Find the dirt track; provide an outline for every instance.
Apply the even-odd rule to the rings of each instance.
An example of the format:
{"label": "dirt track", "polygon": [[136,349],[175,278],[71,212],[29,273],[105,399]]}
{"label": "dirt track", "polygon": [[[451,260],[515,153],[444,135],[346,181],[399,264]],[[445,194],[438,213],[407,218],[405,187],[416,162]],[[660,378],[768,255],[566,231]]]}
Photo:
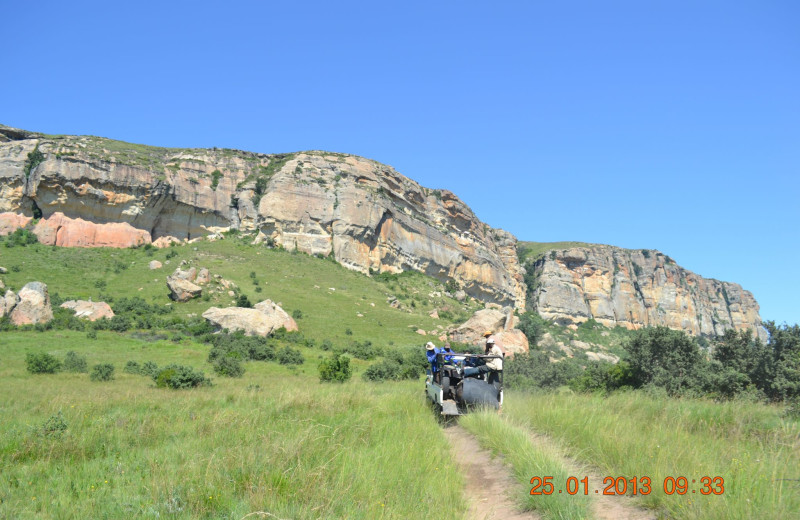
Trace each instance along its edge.
{"label": "dirt track", "polygon": [[[541,519],[536,513],[520,511],[513,494],[518,493],[521,486],[512,476],[511,469],[498,458],[492,458],[489,451],[481,448],[476,438],[456,423],[444,428],[444,432],[450,443],[454,459],[461,469],[466,481],[466,496],[470,499],[468,518],[476,520],[520,520]],[[600,520],[655,520],[656,516],[650,511],[642,509],[633,504],[631,498],[626,496],[602,496],[602,477],[589,471],[568,457],[563,457],[563,462],[571,471],[573,475],[588,476],[590,483],[591,510],[593,518]],[[549,448],[554,447],[554,443],[548,437],[532,434],[531,439],[536,445]]]}

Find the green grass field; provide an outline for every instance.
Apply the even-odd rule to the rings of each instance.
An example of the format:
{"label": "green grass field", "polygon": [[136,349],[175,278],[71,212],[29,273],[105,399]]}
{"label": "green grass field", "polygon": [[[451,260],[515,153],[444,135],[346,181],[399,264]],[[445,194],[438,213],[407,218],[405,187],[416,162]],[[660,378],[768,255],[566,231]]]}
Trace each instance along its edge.
{"label": "green grass field", "polygon": [[[297,346],[305,358],[304,364],[287,366],[272,362],[246,362],[243,378],[217,377],[208,361],[209,345],[171,331],[99,331],[93,340],[84,331],[23,329],[0,332],[0,518],[255,518],[439,518],[466,517],[465,475],[460,475],[442,427],[424,399],[422,381],[367,383],[359,376],[371,362],[353,359],[354,377],[345,384],[320,384],[316,366],[330,354],[319,347],[325,339],[340,347],[352,341],[370,341],[381,348],[420,349],[427,338],[414,330],[439,330],[470,315],[479,302],[460,303],[443,295],[441,284],[417,273],[376,279],[347,270],[327,260],[249,245],[243,238],[231,238],[159,250],[64,249],[40,246],[0,248],[0,264],[8,269],[3,282],[18,291],[27,281],[41,280],[63,298],[141,297],[149,303],[173,308],[169,315],[186,319],[212,306],[231,306],[233,298],[223,292],[182,304],[168,301],[165,279],[182,260],[233,281],[253,303],[270,297],[290,313],[301,310],[300,332],[316,346]],[[725,403],[657,397],[641,392],[618,393],[607,397],[561,393],[526,394],[507,391],[503,415],[474,414],[460,421],[484,446],[508,460],[519,488],[510,491],[522,508],[536,510],[546,518],[591,518],[586,498],[581,496],[531,497],[530,477],[550,475],[561,481],[571,476],[562,455],[531,441],[531,434],[546,434],[578,463],[593,466],[602,476],[650,476],[653,492],[634,500],[665,518],[790,518],[800,510],[800,426],[778,407],[736,401]],[[184,364],[201,370],[215,382],[211,387],[177,391],[156,387],[152,379],[122,371],[127,361]],[[93,364],[113,363],[116,380],[92,383],[87,373],[30,374],[26,369],[25,354],[46,352],[61,359],[73,350]],[[724,477],[723,494],[664,494],[662,483],[668,477]],[[450,313],[453,319],[435,320],[428,315],[433,308]],[[149,260],[167,261],[171,263],[151,272]],[[575,331],[587,339],[603,331]],[[400,309],[388,305],[397,298]]]}

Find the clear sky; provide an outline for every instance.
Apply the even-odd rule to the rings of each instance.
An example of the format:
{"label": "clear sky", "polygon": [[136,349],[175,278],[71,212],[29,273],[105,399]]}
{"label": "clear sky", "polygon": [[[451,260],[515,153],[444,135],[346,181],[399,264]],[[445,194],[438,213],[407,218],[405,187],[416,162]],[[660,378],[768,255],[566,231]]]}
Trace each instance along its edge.
{"label": "clear sky", "polygon": [[710,1],[431,1],[91,2],[45,1],[0,3],[0,123],[45,133],[88,134],[147,144],[180,147],[226,147],[268,153],[321,149],[365,156],[388,164],[427,187],[453,190],[488,224],[508,230],[524,241],[573,240],[660,250],[702,276],[740,283],[759,300],[763,319],[800,323],[800,283],[796,274],[800,245],[800,4],[796,0]]}

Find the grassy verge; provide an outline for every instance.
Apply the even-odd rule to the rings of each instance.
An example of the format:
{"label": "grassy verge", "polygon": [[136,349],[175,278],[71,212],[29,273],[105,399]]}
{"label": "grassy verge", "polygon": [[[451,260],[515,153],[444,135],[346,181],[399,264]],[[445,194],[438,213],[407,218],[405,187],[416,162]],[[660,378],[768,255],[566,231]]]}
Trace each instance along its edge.
{"label": "grassy verge", "polygon": [[[281,518],[433,518],[443,510],[456,517],[464,514],[460,479],[450,458],[448,445],[424,402],[419,383],[368,384],[357,381],[336,385],[319,383],[315,375],[269,363],[249,363],[242,379],[215,378],[213,387],[182,391],[155,388],[149,378],[122,373],[121,368],[128,359],[179,363],[206,370],[207,347],[193,343],[173,344],[162,342],[144,345],[109,332],[88,343],[81,334],[68,331],[3,333],[3,363],[0,374],[0,518],[241,518],[252,512],[267,512]],[[91,382],[87,374],[32,375],[25,371],[25,351],[47,351],[58,355],[69,348],[88,358],[89,363],[106,362],[116,365],[116,380],[103,383]],[[48,420],[60,413],[66,428],[47,429]]]}
{"label": "grassy verge", "polygon": [[[510,417],[526,424],[532,429],[552,435],[579,452],[581,460],[597,466],[608,476],[651,477],[652,494],[639,497],[644,506],[664,511],[668,517],[681,519],[790,518],[800,510],[800,423],[782,418],[780,409],[763,405],[738,402],[718,403],[702,400],[681,400],[651,397],[641,392],[627,392],[606,397],[566,394],[516,395],[508,399],[505,408]],[[663,486],[665,478],[681,476],[688,478],[688,491],[684,494],[665,494]],[[700,493],[703,476],[724,478],[724,493],[705,495]]]}
{"label": "grassy verge", "polygon": [[460,424],[476,436],[481,444],[496,453],[502,454],[505,460],[512,465],[514,476],[520,483],[519,495],[526,497],[522,506],[527,510],[535,510],[544,514],[547,518],[560,519],[582,519],[588,517],[588,498],[584,496],[554,493],[550,495],[530,495],[530,479],[535,476],[552,476],[554,482],[566,482],[571,473],[558,454],[533,444],[527,431],[492,412],[470,414],[461,418]]}

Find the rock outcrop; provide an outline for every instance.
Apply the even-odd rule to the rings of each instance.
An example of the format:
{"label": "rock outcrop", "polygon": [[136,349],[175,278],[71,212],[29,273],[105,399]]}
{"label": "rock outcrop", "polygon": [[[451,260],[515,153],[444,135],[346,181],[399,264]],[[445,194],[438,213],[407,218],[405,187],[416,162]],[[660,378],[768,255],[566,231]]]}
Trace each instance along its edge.
{"label": "rock outcrop", "polygon": [[98,246],[126,247],[154,242],[157,247],[234,228],[258,233],[267,242],[313,254],[330,255],[346,267],[366,273],[417,270],[445,281],[454,280],[466,293],[481,300],[524,307],[525,293],[521,270],[516,255],[516,239],[505,231],[493,229],[479,221],[472,211],[450,191],[427,189],[383,164],[360,157],[326,152],[304,152],[274,156],[230,150],[170,149],[143,146],[87,136],[49,136],[0,126],[0,233],[6,233],[29,223],[33,216],[40,219],[34,230],[43,243],[68,246]]}
{"label": "rock outcrop", "polygon": [[170,298],[174,301],[185,302],[202,295],[202,287],[194,283],[198,271],[193,267],[185,271],[178,268],[171,275],[167,277],[166,282],[167,286],[170,291]]}
{"label": "rock outcrop", "polygon": [[270,300],[266,300],[256,304],[254,308],[231,307],[225,308],[210,307],[201,316],[218,329],[226,329],[232,332],[242,330],[246,335],[266,336],[283,326],[288,331],[294,331],[298,330],[295,320],[280,307]]}
{"label": "rock outcrop", "polygon": [[60,307],[72,310],[78,318],[94,321],[105,318],[111,319],[115,314],[109,305],[105,302],[97,302],[81,300],[70,300],[61,304]]}
{"label": "rock outcrop", "polygon": [[660,325],[684,331],[693,335],[714,336],[723,334],[726,329],[754,329],[763,340],[766,333],[761,326],[758,305],[752,294],[737,284],[704,278],[680,267],[672,259],[655,250],[628,250],[610,246],[594,246],[551,251],[528,266],[534,281],[529,297],[529,306],[543,317],[567,325],[580,323],[593,319],[608,327],[620,326],[631,329]]}
{"label": "rock outcrop", "polygon": [[469,320],[450,332],[451,341],[483,346],[485,341],[484,336],[485,331],[491,331],[496,342],[504,352],[512,354],[529,352],[529,343],[527,337],[519,330],[515,328],[517,320],[513,313],[513,309],[509,308],[502,310],[491,308],[477,310]]}
{"label": "rock outcrop", "polygon": [[41,282],[36,281],[28,283],[14,296],[12,291],[7,291],[4,306],[12,322],[16,325],[20,325],[46,323],[52,320],[53,316],[47,285]]}

